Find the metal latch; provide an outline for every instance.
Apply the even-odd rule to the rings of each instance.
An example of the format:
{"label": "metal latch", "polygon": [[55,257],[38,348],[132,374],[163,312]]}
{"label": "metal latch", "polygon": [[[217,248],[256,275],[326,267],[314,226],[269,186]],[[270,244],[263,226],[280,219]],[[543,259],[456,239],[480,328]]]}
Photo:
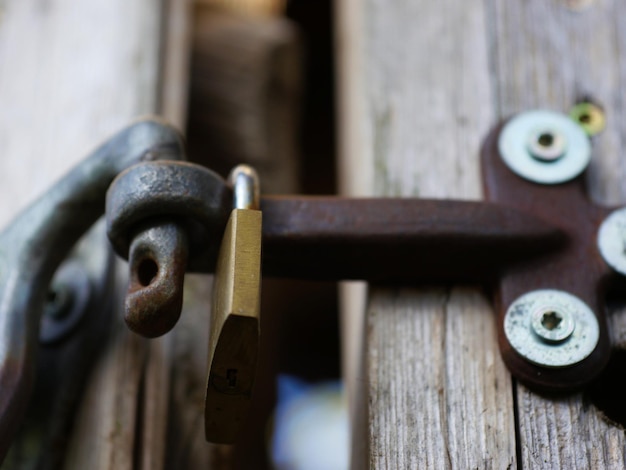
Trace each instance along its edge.
{"label": "metal latch", "polygon": [[[42,324],[42,315],[53,275],[78,240],[104,213],[106,190],[115,177],[126,168],[144,159],[175,158],[182,153],[182,140],[176,130],[155,120],[140,122],[119,133],[96,150],[15,219],[0,234],[0,460],[3,460],[24,416],[34,380],[36,359],[39,352],[40,326],[50,333],[44,335],[43,341],[59,339],[54,327],[50,328]],[[95,290],[106,286],[106,257],[99,253],[92,261],[100,259],[101,266],[94,270]],[[100,316],[89,315],[81,321],[95,323]],[[90,271],[86,256],[82,256],[82,270]],[[100,293],[89,300],[102,305]],[[82,295],[80,288],[73,290],[79,300]],[[86,354],[83,349],[73,354]]]}
{"label": "metal latch", "polygon": [[[106,193],[107,234],[116,252],[128,260],[131,272],[125,316],[129,328],[151,338],[169,332],[181,314],[184,272],[218,273],[212,329],[207,400],[207,436],[217,442],[233,442],[239,422],[249,403],[258,337],[258,275],[324,280],[359,279],[381,284],[400,284],[469,282],[496,285],[497,320],[501,353],[512,374],[534,388],[545,390],[572,390],[586,385],[602,371],[611,354],[603,299],[610,282],[621,279],[615,273],[626,273],[626,211],[595,206],[586,195],[583,175],[591,155],[590,143],[582,128],[566,117],[552,112],[539,111],[521,114],[495,127],[481,149],[486,202],[412,199],[347,199],[335,197],[263,196],[257,208],[254,186],[227,181],[206,168],[182,161],[184,153],[178,132],[157,121],[140,122],[112,138],[0,234],[1,278],[0,345],[0,451],[3,455],[22,417],[32,381],[33,363],[44,300],[52,275],[77,239],[103,212]],[[223,414],[209,412],[220,399],[229,411]],[[255,182],[253,170],[237,170],[236,175],[247,174]],[[245,322],[228,322],[234,317],[253,319]],[[239,206],[242,198],[250,201],[245,210]],[[232,301],[242,294],[246,302]]]}

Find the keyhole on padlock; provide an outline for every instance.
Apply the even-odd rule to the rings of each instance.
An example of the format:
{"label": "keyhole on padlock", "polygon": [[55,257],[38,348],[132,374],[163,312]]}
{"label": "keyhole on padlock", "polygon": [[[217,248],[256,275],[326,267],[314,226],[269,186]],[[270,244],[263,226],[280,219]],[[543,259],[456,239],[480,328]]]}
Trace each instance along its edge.
{"label": "keyhole on padlock", "polygon": [[145,287],[149,286],[157,276],[158,272],[158,266],[155,260],[150,258],[146,258],[141,261],[137,269],[137,274],[138,280],[141,285]]}

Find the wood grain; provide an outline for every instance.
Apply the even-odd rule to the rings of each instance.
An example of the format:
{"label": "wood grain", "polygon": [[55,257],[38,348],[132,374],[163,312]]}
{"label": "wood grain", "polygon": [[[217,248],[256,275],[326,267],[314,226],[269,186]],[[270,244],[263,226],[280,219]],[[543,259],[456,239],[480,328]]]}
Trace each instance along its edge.
{"label": "wood grain", "polygon": [[[514,461],[512,405],[509,400],[510,384],[496,350],[481,343],[495,335],[494,323],[489,321],[489,308],[483,296],[470,289],[441,290],[428,291],[373,291],[368,309],[370,334],[368,342],[371,446],[370,463],[371,468],[508,468]],[[392,347],[389,343],[389,337],[396,341]]]}
{"label": "wood grain", "polygon": [[[176,334],[172,344],[172,353],[176,363],[171,372],[170,409],[168,416],[167,450],[164,468],[198,469],[213,468],[224,468],[214,463],[215,457],[222,451],[220,447],[207,444],[204,435],[204,401],[206,390],[207,363],[208,353],[209,311],[211,303],[212,278],[205,275],[187,275],[185,281],[183,313],[176,327]],[[226,456],[225,461],[231,460]]]}
{"label": "wood grain", "polygon": [[[366,153],[345,156],[352,164],[345,170],[358,179],[374,194],[388,196],[480,198],[481,187],[478,175],[478,151],[480,139],[493,120],[485,36],[486,12],[481,2],[369,2],[353,5],[355,15],[361,18],[361,25],[348,25],[362,34],[353,54],[362,54],[353,61],[361,67],[344,73],[342,93],[354,93],[348,103],[361,109],[345,138],[361,140],[357,147]],[[365,462],[358,462],[359,452],[354,453],[353,467],[368,465],[373,468],[506,468],[515,464],[515,434],[511,380],[498,355],[492,313],[484,296],[470,289],[394,291],[371,289],[366,326],[367,340],[365,377],[356,378],[361,387],[351,386],[367,395],[366,429],[369,448]],[[351,78],[356,75],[358,84],[352,88]],[[351,14],[342,17],[352,23]]]}
{"label": "wood grain", "polygon": [[67,0],[53,0],[45,2],[25,2],[17,0],[4,0],[1,5],[0,28],[0,100],[2,107],[0,114],[0,147],[3,169],[0,173],[0,185],[3,189],[3,200],[12,202],[0,204],[0,221],[3,225],[104,139],[124,126],[139,114],[153,112],[156,108],[156,71],[158,67],[158,41],[145,38],[159,38],[160,11],[154,8],[154,0],[141,0],[130,4],[122,0],[87,2]]}

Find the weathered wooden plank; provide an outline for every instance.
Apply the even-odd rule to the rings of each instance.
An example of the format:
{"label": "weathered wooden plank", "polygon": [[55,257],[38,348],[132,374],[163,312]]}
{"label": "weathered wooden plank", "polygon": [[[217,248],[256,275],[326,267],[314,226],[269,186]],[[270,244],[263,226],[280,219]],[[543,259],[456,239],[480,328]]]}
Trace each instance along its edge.
{"label": "weathered wooden plank", "polygon": [[[0,222],[5,223],[101,141],[139,115],[156,112],[160,102],[169,110],[176,99],[176,85],[169,79],[169,93],[160,101],[161,34],[163,29],[161,1],[141,0],[136,2],[55,0],[42,3],[8,0],[0,5],[0,100],[0,150],[4,156],[0,173],[3,199],[12,203],[0,205]],[[139,460],[135,456],[137,431],[142,426],[137,421],[142,379],[147,357],[146,343],[126,330],[125,326],[117,323],[113,328],[113,337],[95,370],[77,418],[75,437],[70,444],[67,468],[131,468]],[[151,446],[162,453],[163,443],[158,444],[159,425],[143,435],[145,441],[158,441]],[[162,407],[168,400],[154,401],[148,395],[147,406]],[[153,407],[154,416],[167,415]],[[146,387],[154,384],[149,372]]]}
{"label": "weathered wooden plank", "polygon": [[[343,97],[345,107],[359,109],[349,114],[357,123],[348,124],[344,152],[357,148],[363,153],[343,155],[349,160],[344,178],[356,177],[366,189],[378,195],[462,198],[479,198],[481,194],[478,163],[479,143],[493,119],[486,39],[486,13],[484,2],[414,1],[383,2],[372,0],[363,3],[349,2],[338,29],[349,28],[356,42],[344,44],[343,56],[359,55],[344,73],[341,92],[351,94],[351,98]],[[498,354],[493,314],[484,297],[471,289],[395,291],[372,289],[366,322],[367,344],[365,377],[357,377],[352,389],[367,394],[366,426],[368,450],[364,464],[377,468],[506,468],[515,465],[515,434],[511,380]],[[360,469],[357,453],[352,465]]]}
{"label": "weathered wooden plank", "polygon": [[164,31],[161,38],[162,43],[161,72],[161,85],[159,94],[160,102],[158,107],[159,113],[167,121],[184,131],[187,118],[187,104],[191,53],[191,42],[193,30],[193,0],[165,0],[165,12]]}
{"label": "weathered wooden plank", "polygon": [[168,419],[168,436],[165,468],[184,468],[191,469],[214,468],[223,468],[213,462],[220,448],[207,443],[204,436],[204,402],[206,386],[208,347],[209,313],[211,302],[212,277],[197,275],[186,275],[183,312],[177,325],[172,346],[172,351],[176,366],[172,368],[171,383],[171,400],[172,406]]}
{"label": "weathered wooden plank", "polygon": [[[335,21],[336,63],[338,142],[338,171],[339,193],[351,196],[366,196],[371,193],[370,189],[373,171],[370,129],[364,118],[366,107],[364,97],[365,93],[364,60],[363,8],[361,0],[342,0],[334,3]],[[366,283],[345,282],[340,284],[339,299],[342,349],[341,354],[343,382],[348,406],[351,434],[351,468],[364,468],[369,457],[369,430],[367,424],[369,414],[368,395],[366,390],[365,331],[365,314],[368,287]]]}
{"label": "weathered wooden plank", "polygon": [[[372,468],[506,468],[514,463],[514,434],[511,402],[505,398],[510,393],[510,383],[494,347],[484,347],[485,337],[494,337],[495,331],[484,296],[470,289],[440,290],[432,291],[399,291],[394,293],[373,291],[368,309],[370,333],[368,342],[370,410],[370,464]],[[395,342],[393,346],[388,345],[391,337]],[[416,321],[414,316],[420,316],[422,321]]]}
{"label": "weathered wooden plank", "polygon": [[[623,202],[626,196],[623,180],[626,170],[621,156],[624,133],[621,123],[624,113],[622,108],[626,41],[620,21],[626,12],[623,2],[587,2],[587,7],[578,11],[567,8],[573,2],[532,0],[520,3],[496,0],[491,3],[491,46],[497,80],[495,88],[499,115],[503,117],[512,113],[533,108],[549,108],[566,112],[581,97],[589,96],[603,106],[607,114],[607,130],[594,140],[594,158],[588,179],[592,196],[606,203]],[[546,399],[519,385],[517,389],[521,466],[551,468],[624,468],[626,441],[623,430],[604,421],[596,408],[585,402],[581,394],[562,400]],[[623,336],[624,312],[620,312],[613,317],[614,337]]]}
{"label": "weathered wooden plank", "polygon": [[605,108],[608,118],[606,131],[594,140],[594,158],[590,170],[590,189],[594,198],[607,203],[621,203],[626,196],[626,188],[620,183],[625,165],[620,155],[624,132],[619,126],[621,109],[619,104],[623,93],[624,47],[625,36],[619,20],[624,16],[624,6],[620,2],[606,1],[591,2],[589,7],[579,12],[567,8],[567,2],[558,0],[518,2],[493,0],[491,10],[490,46],[497,80],[494,86],[498,114],[502,117],[527,109],[548,108],[566,112],[581,97],[591,97]]}
{"label": "weathered wooden plank", "polygon": [[139,113],[156,110],[156,72],[158,65],[158,41],[145,38],[158,38],[160,13],[154,6],[154,0],[142,0],[130,3],[119,0],[100,2],[82,2],[67,0],[54,0],[43,3],[8,0],[1,3],[0,30],[0,100],[3,106],[0,115],[0,147],[3,169],[0,173],[0,185],[3,189],[3,200],[12,202],[0,205],[0,223],[5,224],[103,139],[124,126]]}
{"label": "weathered wooden plank", "polygon": [[[344,134],[354,146],[355,135],[362,138],[359,150],[371,145],[375,154],[358,173],[362,175],[375,169],[380,174],[360,179],[384,194],[409,193],[411,184],[421,182],[419,195],[463,196],[462,192],[447,190],[457,177],[469,184],[478,181],[465,170],[451,167],[448,155],[458,152],[458,137],[467,131],[467,119],[474,121],[491,105],[500,117],[525,109],[540,107],[566,111],[579,97],[590,96],[604,106],[610,121],[607,131],[595,141],[595,159],[590,172],[591,193],[599,200],[614,203],[624,199],[624,188],[619,182],[625,167],[619,158],[623,133],[620,126],[624,38],[617,19],[623,16],[624,6],[616,2],[579,2],[549,1],[508,2],[488,1],[485,9],[477,2],[467,2],[465,24],[455,29],[455,14],[443,4],[436,7],[368,4],[341,24],[354,29],[354,18],[364,15],[363,24],[356,26],[372,34],[358,38],[360,49],[352,52],[361,59],[351,62],[351,76],[365,75],[361,81],[344,77],[343,83],[357,84],[347,107],[370,117],[350,125]],[[394,367],[394,362],[415,360],[413,354],[401,351],[412,341],[431,345],[426,357],[437,364],[448,362],[454,371],[453,351],[443,354],[439,341],[427,341],[431,337],[448,339],[433,318],[419,329],[405,317],[408,306],[376,291],[370,303],[369,334],[369,424],[370,464],[383,464],[392,455],[396,464],[445,462],[454,467],[458,454],[443,451],[451,445],[423,442],[415,430],[411,435],[411,419],[425,411],[419,400],[429,401],[429,397],[414,399],[409,390],[416,394],[424,390],[405,376],[418,375],[407,365]],[[584,402],[581,394],[562,399],[544,398],[516,384],[519,424],[520,466],[560,468],[620,468],[624,466],[624,434],[619,428],[604,422],[596,408]],[[491,57],[491,68],[486,62],[475,64],[460,52],[472,46],[467,36],[477,18],[482,22]],[[472,79],[459,71],[466,67],[492,72],[473,88],[483,99],[475,99],[475,112],[464,115],[462,104],[472,91],[462,92]],[[448,435],[441,424],[450,419],[448,415],[431,413],[425,422],[435,426],[436,434]],[[433,170],[420,168],[408,159],[418,153],[438,156],[429,160]],[[408,305],[430,304],[432,312],[444,311],[432,297],[419,298]],[[407,443],[425,445],[425,457],[416,457],[406,449]],[[426,383],[442,384],[441,376],[427,370]],[[407,455],[400,457],[388,446],[405,438],[399,449]],[[612,318],[614,330],[624,324],[622,312]],[[447,127],[445,120],[458,115],[457,130]],[[399,319],[404,328],[385,324],[383,318]],[[422,136],[411,135],[407,124],[397,123],[412,118],[412,131]],[[472,358],[489,345],[467,350]],[[432,176],[425,182],[415,176],[417,166],[419,173]],[[588,6],[576,12],[567,7],[575,4]],[[445,410],[454,413],[464,408],[455,404]],[[495,102],[484,95],[492,85]],[[426,114],[428,123],[413,114],[418,112]],[[469,427],[478,423],[468,415]],[[615,338],[623,338],[623,332],[614,331]],[[484,386],[494,379],[480,378]],[[422,335],[424,328],[430,328],[431,335]],[[437,181],[440,189],[428,185]],[[482,466],[494,466],[485,459]],[[398,431],[388,430],[399,423]],[[426,460],[435,454],[440,459]],[[435,401],[435,409],[443,408]]]}

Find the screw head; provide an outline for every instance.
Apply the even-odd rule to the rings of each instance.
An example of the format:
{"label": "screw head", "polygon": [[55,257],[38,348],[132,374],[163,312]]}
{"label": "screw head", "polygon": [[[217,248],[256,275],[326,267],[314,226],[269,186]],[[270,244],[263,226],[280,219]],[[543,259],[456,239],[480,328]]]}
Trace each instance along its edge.
{"label": "screw head", "polygon": [[575,326],[575,321],[571,313],[558,307],[544,306],[533,312],[531,319],[531,326],[535,334],[545,341],[552,343],[557,343],[565,340],[570,337],[574,330]]}
{"label": "screw head", "polygon": [[582,102],[575,105],[570,111],[570,116],[572,120],[580,125],[587,135],[591,137],[597,135],[605,129],[606,125],[606,120],[604,111],[598,106],[589,102]]}
{"label": "screw head", "polygon": [[507,310],[504,321],[504,329],[507,339],[516,352],[530,362],[541,366],[555,368],[570,366],[582,361],[592,353],[599,340],[599,326],[595,315],[588,305],[577,297],[564,291],[549,289],[531,291],[516,299]]}
{"label": "screw head", "polygon": [[626,275],[626,207],[613,212],[604,220],[599,229],[597,239],[599,251],[607,264],[616,271],[622,275]]}
{"label": "screw head", "polygon": [[73,301],[73,297],[70,286],[64,284],[60,284],[49,290],[44,310],[42,314],[54,319],[61,319],[67,316],[72,306]]}
{"label": "screw head", "polygon": [[54,294],[50,294],[42,315],[39,333],[39,340],[41,344],[48,345],[62,341],[70,335],[88,312],[90,303],[93,299],[94,292],[91,279],[85,267],[77,261],[73,260],[65,263],[59,268],[51,284],[51,289]]}
{"label": "screw head", "polygon": [[556,184],[568,181],[579,175],[588,166],[591,156],[591,148],[589,140],[582,128],[565,115],[549,111],[537,110],[519,114],[511,119],[503,128],[499,136],[498,149],[502,159],[511,170],[521,177],[533,182],[541,184]]}
{"label": "screw head", "polygon": [[528,149],[532,157],[543,162],[553,162],[563,157],[567,149],[567,144],[565,136],[556,129],[546,129],[532,133],[528,143]]}

